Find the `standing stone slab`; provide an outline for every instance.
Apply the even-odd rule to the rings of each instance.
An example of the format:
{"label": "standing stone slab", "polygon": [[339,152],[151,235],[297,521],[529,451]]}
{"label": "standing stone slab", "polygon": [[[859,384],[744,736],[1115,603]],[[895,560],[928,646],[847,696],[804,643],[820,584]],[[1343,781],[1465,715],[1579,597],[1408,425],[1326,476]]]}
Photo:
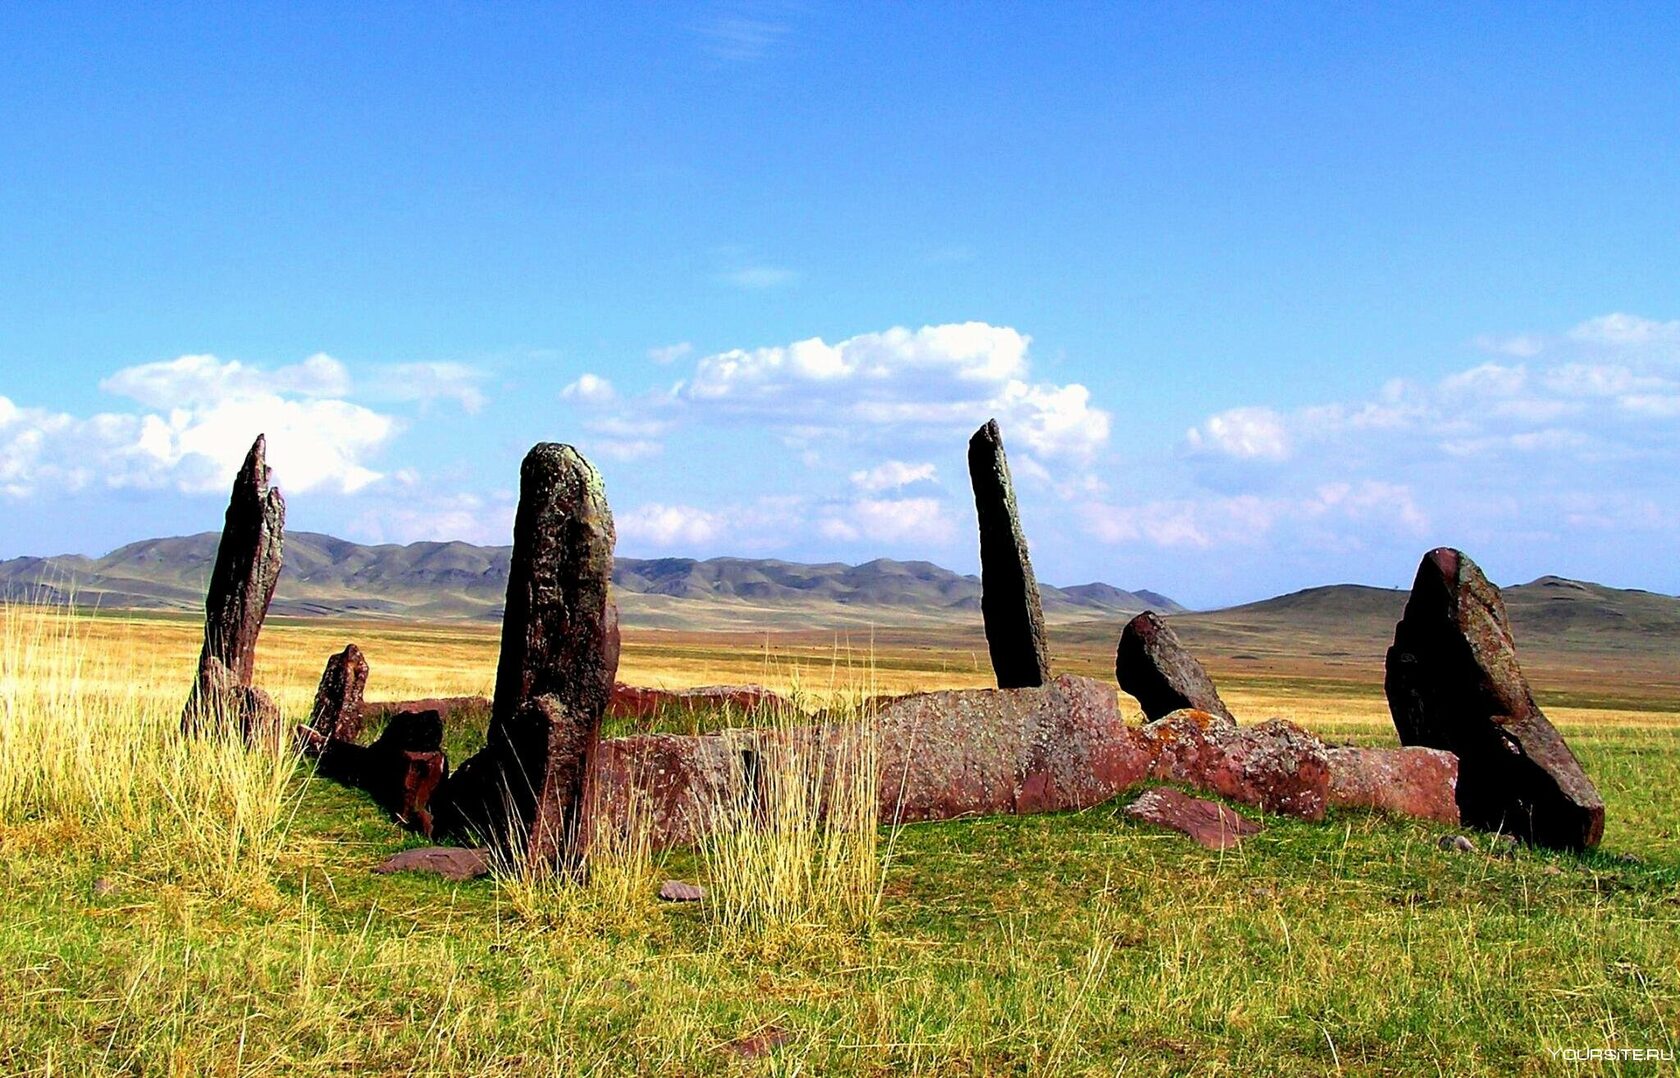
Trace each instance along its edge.
{"label": "standing stone slab", "polygon": [[1472,560],[1455,549],[1439,548],[1425,555],[1387,657],[1385,689],[1401,743],[1447,750],[1459,758],[1457,802],[1464,823],[1487,830],[1497,830],[1541,846],[1580,850],[1598,844],[1604,824],[1604,802],[1564,741],[1537,706],[1520,668],[1502,597]]}
{"label": "standing stone slab", "polygon": [[616,532],[599,474],[573,447],[544,442],[533,448],[523,462],[498,669],[486,748],[461,766],[445,788],[440,826],[525,855],[540,864],[575,867],[588,837],[582,794],[588,769],[597,750],[601,720],[610,702],[619,654],[617,611],[609,592]]}
{"label": "standing stone slab", "polygon": [[1235,721],[1203,667],[1181,644],[1173,630],[1151,610],[1136,616],[1123,630],[1116,652],[1115,673],[1120,687],[1139,701],[1147,721],[1156,721],[1178,710],[1193,709]]}
{"label": "standing stone slab", "polygon": [[329,658],[318,686],[309,726],[317,738],[302,739],[305,751],[320,743],[320,739],[354,742],[361,736],[364,719],[364,693],[369,671],[367,659],[354,643]]}
{"label": "standing stone slab", "polygon": [[999,688],[1041,687],[1052,678],[1040,596],[1020,521],[1014,490],[998,424],[994,418],[981,427],[969,441],[968,461],[978,517],[982,586],[982,611],[990,655]]}
{"label": "standing stone slab", "polygon": [[207,591],[204,638],[195,683],[182,717],[184,731],[202,733],[236,724],[248,738],[277,732],[280,712],[267,695],[251,686],[258,636],[276,588],[282,560],[285,507],[280,491],[269,486],[271,471],[265,462],[266,440],[259,434],[235,479],[216,559]]}

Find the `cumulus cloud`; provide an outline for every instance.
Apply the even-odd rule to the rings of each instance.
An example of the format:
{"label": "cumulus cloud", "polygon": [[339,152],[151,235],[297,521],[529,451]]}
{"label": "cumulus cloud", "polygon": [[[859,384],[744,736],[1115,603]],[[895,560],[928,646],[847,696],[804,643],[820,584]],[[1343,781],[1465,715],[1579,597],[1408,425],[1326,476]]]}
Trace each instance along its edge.
{"label": "cumulus cloud", "polygon": [[965,435],[988,417],[998,417],[1010,443],[1042,456],[1087,460],[1109,440],[1110,414],[1094,405],[1086,386],[1031,381],[1030,338],[1010,327],[971,322],[866,333],[831,343],[816,337],[757,349],[735,349],[700,357],[689,377],[674,388],[670,395],[696,415],[718,421],[744,421],[772,427],[796,436],[827,437],[862,429],[935,439]]}
{"label": "cumulus cloud", "polygon": [[826,538],[847,542],[863,540],[887,544],[937,545],[950,541],[955,533],[955,526],[941,501],[931,497],[911,498],[861,498],[831,510],[819,525],[819,533]]}
{"label": "cumulus cloud", "polygon": [[691,506],[648,503],[614,515],[619,538],[632,543],[641,543],[658,549],[686,548],[711,542],[726,533],[726,516]]}
{"label": "cumulus cloud", "polygon": [[656,364],[667,365],[684,358],[693,352],[693,345],[689,342],[685,341],[668,345],[653,347],[648,350],[648,358]]}
{"label": "cumulus cloud", "polygon": [[1202,425],[1187,432],[1186,441],[1192,452],[1221,454],[1239,460],[1283,461],[1290,456],[1290,444],[1283,417],[1268,407],[1239,407],[1222,412],[1207,419]]}
{"label": "cumulus cloud", "polygon": [[610,381],[593,373],[586,372],[577,379],[563,387],[560,392],[561,398],[593,405],[609,404],[617,399],[616,391]]}
{"label": "cumulus cloud", "polygon": [[368,462],[400,429],[396,419],[332,395],[349,391],[349,377],[341,362],[319,354],[299,364],[268,370],[207,355],[185,355],[172,360],[141,364],[118,371],[100,384],[108,392],[129,398],[144,407],[139,412],[108,412],[85,417],[6,402],[0,417],[0,490],[14,498],[45,492],[76,492],[90,487],[163,489],[195,494],[224,490],[257,433],[266,433],[277,480],[296,493],[319,488],[349,493],[360,490],[382,477]]}
{"label": "cumulus cloud", "polygon": [[871,493],[895,490],[920,482],[930,482],[937,479],[937,471],[935,465],[928,463],[911,464],[896,460],[888,460],[873,468],[855,471],[850,474],[850,482],[860,490]]}
{"label": "cumulus cloud", "polygon": [[453,401],[469,414],[477,414],[488,401],[482,385],[486,378],[485,372],[466,364],[451,362],[417,362],[385,365],[375,369],[374,386],[370,394],[380,400],[429,404],[439,401]]}

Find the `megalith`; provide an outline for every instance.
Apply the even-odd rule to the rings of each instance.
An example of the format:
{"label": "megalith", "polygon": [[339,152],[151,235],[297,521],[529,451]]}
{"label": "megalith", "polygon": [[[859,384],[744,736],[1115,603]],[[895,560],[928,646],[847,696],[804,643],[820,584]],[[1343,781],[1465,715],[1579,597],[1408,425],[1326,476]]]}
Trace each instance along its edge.
{"label": "megalith", "polygon": [[970,438],[968,461],[979,526],[983,618],[990,656],[999,688],[1039,687],[1051,679],[1051,670],[1040,596],[1020,521],[1016,498],[998,424],[992,418]]}
{"label": "megalith", "polygon": [[1520,667],[1501,594],[1469,557],[1443,546],[1424,555],[1386,662],[1385,690],[1401,743],[1450,751],[1460,760],[1456,796],[1464,824],[1511,834],[1539,846],[1578,850],[1598,844],[1604,824],[1604,803],[1566,743],[1535,702]]}
{"label": "megalith", "polygon": [[251,686],[257,640],[278,581],[282,559],[285,507],[280,491],[269,486],[271,470],[266,464],[266,440],[259,434],[235,478],[207,594],[204,638],[194,686],[182,716],[183,731],[202,733],[235,726],[248,738],[278,735],[279,711],[267,694]]}
{"label": "megalith", "polygon": [[1125,625],[1116,651],[1115,672],[1120,687],[1138,700],[1147,721],[1156,721],[1178,710],[1193,709],[1235,721],[1203,667],[1182,645],[1173,630],[1154,611],[1144,611]]}
{"label": "megalith", "polygon": [[354,742],[360,737],[364,720],[364,693],[369,671],[367,660],[359,648],[352,643],[328,659],[320,681],[312,710],[309,727],[316,737],[302,740],[306,752],[324,739]]}
{"label": "megalith", "polygon": [[580,861],[588,835],[583,789],[587,772],[597,751],[601,720],[611,699],[619,654],[617,611],[609,591],[616,531],[599,474],[573,447],[545,442],[534,447],[524,459],[491,719],[485,748],[469,760],[445,783],[439,826],[539,864],[572,868]]}

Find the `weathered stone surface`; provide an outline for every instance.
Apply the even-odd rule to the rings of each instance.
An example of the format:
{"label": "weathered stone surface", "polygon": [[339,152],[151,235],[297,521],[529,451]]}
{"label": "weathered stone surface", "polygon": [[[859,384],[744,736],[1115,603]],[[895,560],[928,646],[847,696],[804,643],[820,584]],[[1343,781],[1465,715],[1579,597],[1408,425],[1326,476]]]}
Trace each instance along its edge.
{"label": "weathered stone surface", "polygon": [[1184,784],[1268,811],[1314,820],[1323,818],[1329,797],[1329,761],[1323,744],[1310,734],[1285,720],[1273,719],[1254,727],[1240,728],[1227,718],[1187,708],[1144,726],[1141,737],[1148,743],[1153,758],[1152,775],[1157,779]]}
{"label": "weathered stone surface", "polygon": [[1124,812],[1133,818],[1181,832],[1208,849],[1223,850],[1239,845],[1242,838],[1262,831],[1261,825],[1245,818],[1230,808],[1210,801],[1195,798],[1179,790],[1168,788],[1156,788],[1145,792],[1125,808]]}
{"label": "weathered stone surface", "polygon": [[[364,692],[369,670],[367,661],[358,647],[352,643],[328,659],[318,686],[309,724],[311,730],[321,738],[355,742],[361,736],[364,714]],[[315,742],[312,738],[303,744],[307,753]]]}
{"label": "weathered stone surface", "polygon": [[1113,688],[1091,679],[1064,675],[1041,687],[1007,690],[957,690],[911,695],[885,705],[878,715],[881,820],[907,822],[996,813],[1026,813],[1088,807],[1141,780],[1149,772],[1150,754],[1139,733],[1122,721]]}
{"label": "weathered stone surface", "polygon": [[675,880],[667,880],[662,883],[658,893],[659,899],[669,902],[682,903],[700,902],[704,900],[705,892],[704,887],[683,881]]}
{"label": "weathered stone surface", "polygon": [[1193,709],[1234,720],[1203,667],[1181,644],[1173,630],[1151,610],[1134,617],[1124,628],[1117,648],[1115,664],[1116,678],[1121,688],[1138,700],[1147,721],[1155,721],[1181,709]]}
{"label": "weathered stone surface", "polygon": [[749,777],[746,761],[754,748],[750,733],[694,735],[653,734],[602,740],[591,773],[591,802],[597,825],[622,836],[633,828],[647,828],[654,848],[693,845],[704,835],[718,805],[732,803]]}
{"label": "weathered stone surface", "polygon": [[615,532],[601,479],[592,466],[571,447],[544,442],[533,448],[524,461],[492,715],[485,749],[462,766],[444,790],[445,825],[452,831],[523,853],[541,863],[576,868],[589,837],[583,794],[588,768],[597,748],[601,720],[610,701],[619,655],[618,614],[609,594]]}
{"label": "weathered stone surface", "polygon": [[489,852],[483,848],[443,847],[425,847],[405,850],[391,856],[372,868],[373,873],[418,872],[435,874],[455,883],[489,875],[491,868]]}
{"label": "weathered stone surface", "polygon": [[791,709],[790,701],[760,685],[718,685],[679,689],[664,689],[632,686],[616,681],[612,692],[609,714],[624,718],[647,718],[670,712],[693,712],[729,710],[745,714],[765,709],[779,711]]}
{"label": "weathered stone surface", "polygon": [[1424,556],[1387,659],[1385,689],[1401,743],[1447,750],[1459,758],[1457,801],[1464,824],[1509,833],[1540,846],[1577,850],[1595,846],[1602,836],[1605,804],[1569,748],[1535,703],[1518,661],[1502,597],[1472,560],[1452,548],[1438,548]]}
{"label": "weathered stone surface", "polygon": [[1459,769],[1458,760],[1452,753],[1423,747],[1371,748],[1345,746],[1327,748],[1330,771],[1329,804],[1333,807],[1367,808],[1455,825],[1461,822],[1455,793]]}
{"label": "weathered stone surface", "polygon": [[319,757],[317,768],[321,775],[366,791],[400,823],[429,837],[435,830],[432,801],[447,771],[442,745],[442,718],[437,711],[399,713],[389,719],[385,728],[373,743],[365,747],[346,740],[324,737],[312,728],[300,728],[300,740]]}
{"label": "weathered stone surface", "polygon": [[186,732],[205,732],[234,725],[249,738],[279,735],[279,711],[265,694],[251,688],[257,640],[276,587],[282,560],[285,507],[280,491],[269,487],[271,472],[265,461],[266,439],[259,434],[234,481],[216,560],[207,590],[204,638],[194,686],[183,712],[182,725]]}
{"label": "weathered stone surface", "polygon": [[990,655],[999,688],[1037,687],[1047,683],[1052,675],[1039,591],[1033,571],[998,425],[994,418],[973,434],[968,447],[968,462],[979,524],[983,617]]}
{"label": "weathered stone surface", "polygon": [[365,701],[363,710],[366,717],[375,718],[407,712],[437,711],[447,725],[453,718],[463,715],[487,717],[491,710],[491,700],[482,696],[457,696],[452,697]]}

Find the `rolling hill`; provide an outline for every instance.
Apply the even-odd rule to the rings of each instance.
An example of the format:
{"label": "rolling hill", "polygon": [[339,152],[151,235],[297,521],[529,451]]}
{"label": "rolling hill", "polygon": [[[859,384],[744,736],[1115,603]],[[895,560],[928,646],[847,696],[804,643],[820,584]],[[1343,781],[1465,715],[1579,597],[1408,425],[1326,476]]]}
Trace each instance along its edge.
{"label": "rolling hill", "polygon": [[[626,625],[673,628],[784,628],[802,625],[928,624],[979,619],[980,581],[926,562],[880,559],[860,565],[814,564],[735,558],[619,559],[613,578]],[[457,542],[363,545],[317,533],[295,532],[286,536],[285,561],[273,612],[280,615],[492,620],[500,617],[506,587],[510,549]],[[135,542],[94,560],[80,555],[0,561],[0,598],[76,603],[104,608],[199,610],[219,535],[205,534]],[[1150,608],[1171,612],[1183,609],[1165,596],[1092,583],[1063,589],[1042,585],[1046,618],[1055,621],[1114,617]]]}

